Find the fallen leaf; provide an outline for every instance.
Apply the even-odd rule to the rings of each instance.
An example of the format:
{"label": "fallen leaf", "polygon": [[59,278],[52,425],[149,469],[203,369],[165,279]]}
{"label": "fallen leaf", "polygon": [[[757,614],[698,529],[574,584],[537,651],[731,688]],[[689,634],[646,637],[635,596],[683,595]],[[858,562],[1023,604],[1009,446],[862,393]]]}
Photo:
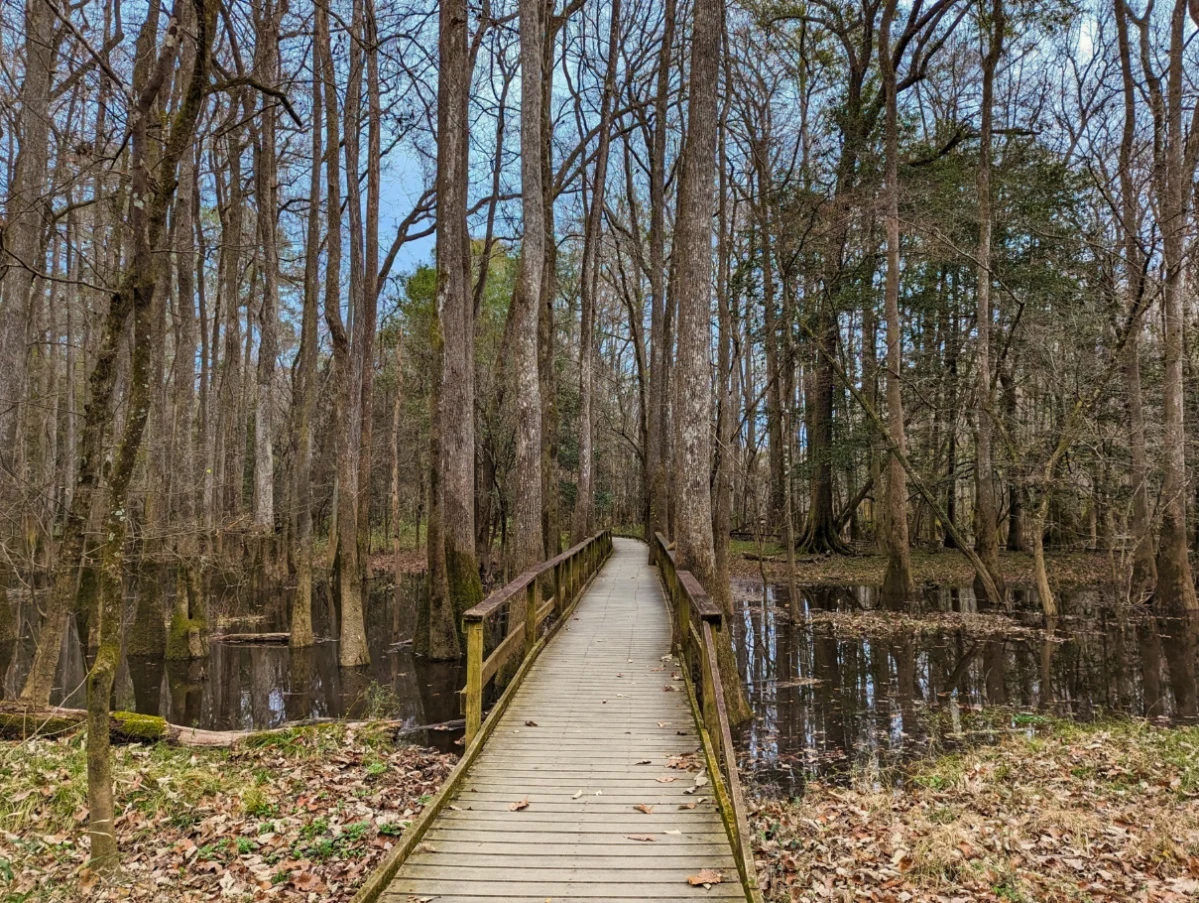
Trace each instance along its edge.
{"label": "fallen leaf", "polygon": [[519,811],[528,808],[529,804],[527,796],[526,797],[516,802],[510,803],[510,811]]}
{"label": "fallen leaf", "polygon": [[86,867],[80,872],[79,879],[79,886],[81,891],[85,894],[89,894],[95,889],[99,882],[99,874],[91,869]]}
{"label": "fallen leaf", "polygon": [[572,799],[578,799],[583,796],[583,791],[584,790],[580,789],[572,796]]}
{"label": "fallen leaf", "polygon": [[293,879],[293,883],[297,890],[308,892],[324,893],[327,889],[324,882],[321,877],[311,872],[302,872]]}
{"label": "fallen leaf", "polygon": [[536,727],[539,725],[535,721],[531,720],[525,720],[525,726],[530,727]]}
{"label": "fallen leaf", "polygon": [[626,835],[626,839],[641,842],[656,842],[656,838],[651,835],[635,834],[633,835]]}
{"label": "fallen leaf", "polygon": [[688,882],[691,886],[701,886],[708,887],[712,885],[722,883],[723,877],[719,871],[705,868],[700,870],[699,874],[686,877]]}
{"label": "fallen leaf", "polygon": [[670,783],[674,782],[678,780],[678,776],[661,776],[656,778],[657,782],[662,783]]}
{"label": "fallen leaf", "polygon": [[691,810],[695,809],[697,804],[693,802],[694,803],[687,803],[679,805],[678,810]]}
{"label": "fallen leaf", "polygon": [[651,759],[642,759],[632,764],[637,765],[647,765],[651,764]]}
{"label": "fallen leaf", "polygon": [[653,805],[643,804],[636,804],[633,808],[646,814],[652,814],[653,809]]}

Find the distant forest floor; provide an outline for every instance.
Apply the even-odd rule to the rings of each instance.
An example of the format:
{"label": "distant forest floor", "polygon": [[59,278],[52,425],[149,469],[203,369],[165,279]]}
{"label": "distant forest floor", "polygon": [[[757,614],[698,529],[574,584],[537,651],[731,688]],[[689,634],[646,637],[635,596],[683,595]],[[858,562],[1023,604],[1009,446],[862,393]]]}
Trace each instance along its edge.
{"label": "distant forest floor", "polygon": [[913,765],[895,788],[879,774],[859,774],[846,786],[809,784],[804,798],[791,802],[760,800],[751,818],[760,876],[767,900],[791,903],[848,903],[864,899],[916,903],[1118,901],[1181,903],[1199,898],[1199,728],[1159,728],[1133,720],[1084,725],[1026,716],[1017,731],[996,745]]}
{"label": "distant forest floor", "polygon": [[390,732],[331,725],[272,735],[260,746],[226,750],[133,745],[113,746],[118,842],[122,856],[120,873],[105,880],[88,869],[86,766],[83,734],[57,740],[0,743],[0,899],[63,903],[80,900],[197,903],[221,899],[259,899],[263,893],[278,901],[347,901],[447,777],[457,758],[423,748],[393,746]]}
{"label": "distant forest floor", "polygon": [[[853,555],[796,555],[796,581],[803,585],[856,585],[881,586],[887,564],[886,556],[875,554]],[[1046,552],[1046,566],[1051,585],[1058,587],[1090,586],[1123,582],[1128,567],[1120,553],[1094,552]],[[925,584],[954,587],[970,586],[975,572],[966,557],[957,551],[949,549],[933,551],[917,548],[911,552],[914,577],[918,585]],[[785,551],[776,543],[764,543],[761,554],[753,541],[733,541],[731,549],[731,566],[734,576],[759,579],[764,569],[767,582],[786,582]],[[1001,570],[1010,585],[1034,586],[1033,557],[1031,553],[1000,552]]]}
{"label": "distant forest floor", "polygon": [[[887,563],[886,557],[877,554],[829,555],[799,555],[796,559],[797,582],[806,585],[858,585],[881,586]],[[1121,583],[1126,579],[1128,563],[1120,552],[1059,552],[1047,551],[1046,558],[1049,577],[1053,587],[1076,587]],[[952,549],[930,550],[916,547],[911,553],[915,580],[919,584],[962,587],[972,585],[974,572],[965,556]],[[772,541],[765,542],[760,550],[753,541],[735,540],[731,544],[731,568],[735,577],[760,579],[763,569],[768,582],[786,582],[785,553],[781,545]],[[1032,553],[1001,552],[1000,558],[1004,576],[1011,585],[1034,586]],[[423,573],[426,567],[426,557],[423,547],[414,549],[408,539],[399,555],[401,573]],[[376,550],[370,557],[371,574],[382,576],[395,573],[395,557],[392,552]]]}

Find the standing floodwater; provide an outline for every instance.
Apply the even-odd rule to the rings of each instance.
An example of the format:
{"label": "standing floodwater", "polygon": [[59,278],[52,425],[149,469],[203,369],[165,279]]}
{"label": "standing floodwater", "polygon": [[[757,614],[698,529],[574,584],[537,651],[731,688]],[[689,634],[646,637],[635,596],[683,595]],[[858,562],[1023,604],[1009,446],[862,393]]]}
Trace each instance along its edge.
{"label": "standing floodwater", "polygon": [[868,587],[803,586],[793,607],[785,587],[739,582],[733,586],[738,612],[733,631],[754,717],[741,733],[742,765],[778,795],[799,794],[806,777],[843,775],[852,767],[885,766],[988,740],[1012,725],[1033,725],[1050,715],[1089,720],[1108,714],[1127,714],[1173,722],[1196,721],[1196,623],[1114,606],[1115,593],[1098,587],[1062,594],[1062,615],[1046,626],[1032,591],[1013,590],[1013,612],[979,608],[971,588],[928,588],[916,602],[899,611],[879,609],[876,591]]}
{"label": "standing floodwater", "polygon": [[[114,689],[115,708],[162,716],[172,723],[212,730],[258,730],[309,719],[393,718],[413,727],[440,724],[459,718],[458,693],[465,679],[459,662],[435,663],[415,654],[409,639],[414,616],[425,590],[424,576],[408,575],[397,588],[375,580],[365,615],[371,664],[363,669],[340,669],[332,615],[324,589],[314,594],[314,630],[320,640],[312,647],[292,650],[285,642],[226,642],[224,635],[265,634],[286,629],[287,591],[255,598],[235,587],[216,593],[211,605],[214,628],[207,658],[188,661],[166,661],[160,657],[123,657]],[[63,647],[51,702],[81,709],[86,703],[86,654],[73,621]],[[4,653],[3,698],[16,698],[27,674],[37,634],[31,605],[18,605],[21,630],[17,641]],[[449,750],[461,730],[428,730],[413,739]]]}

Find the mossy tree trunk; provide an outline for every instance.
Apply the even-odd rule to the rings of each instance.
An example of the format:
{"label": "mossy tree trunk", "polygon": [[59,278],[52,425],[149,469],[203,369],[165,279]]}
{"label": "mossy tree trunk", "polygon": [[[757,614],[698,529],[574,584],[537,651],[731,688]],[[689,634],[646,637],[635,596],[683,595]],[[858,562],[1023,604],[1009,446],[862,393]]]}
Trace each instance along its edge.
{"label": "mossy tree trunk", "polygon": [[[100,570],[99,649],[87,679],[88,740],[87,745],[89,824],[92,865],[111,869],[117,862],[111,765],[109,753],[109,702],[120,657],[125,545],[128,529],[128,488],[137,462],[150,406],[151,323],[157,271],[155,252],[163,236],[169,206],[174,195],[178,162],[189,147],[204,99],[215,9],[207,7],[208,0],[193,0],[192,11],[178,9],[168,25],[156,60],[152,56],[157,29],[157,13],[148,17],[138,44],[142,50],[134,80],[137,104],[131,112],[131,201],[129,215],[132,249],[128,266],[110,308],[128,311],[134,324],[126,418],[108,483],[108,510]],[[169,120],[154,179],[149,172],[158,141],[151,143],[149,132],[160,97],[176,65],[180,42],[184,42],[181,69],[190,69],[189,79],[177,111]],[[126,320],[109,318],[106,325],[120,333],[125,331]],[[195,44],[180,35],[194,29]]]}

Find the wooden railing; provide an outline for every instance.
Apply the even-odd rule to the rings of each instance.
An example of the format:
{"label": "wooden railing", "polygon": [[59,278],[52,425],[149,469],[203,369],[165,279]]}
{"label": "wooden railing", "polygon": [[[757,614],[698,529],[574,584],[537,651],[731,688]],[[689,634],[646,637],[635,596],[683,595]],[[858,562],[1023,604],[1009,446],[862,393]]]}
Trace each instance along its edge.
{"label": "wooden railing", "polygon": [[690,571],[678,569],[673,548],[665,536],[658,532],[654,538],[655,560],[666,588],[671,610],[675,643],[688,693],[700,717],[700,731],[714,792],[734,851],[738,869],[749,899],[756,902],[761,900],[746,813],[746,807],[740,783],[718,659],[717,644],[726,641],[723,634],[727,627],[720,609]]}
{"label": "wooden railing", "polygon": [[[482,703],[484,690],[504,665],[520,650],[524,659],[537,649],[542,624],[555,613],[560,623],[585,586],[599,569],[612,551],[611,531],[605,530],[551,559],[525,572],[464,613],[463,618],[467,644],[467,680],[464,692],[465,722],[465,743],[468,748],[482,725]],[[524,605],[524,631],[509,631],[484,659],[486,628],[488,621],[502,611],[508,612],[510,624],[517,605]],[[552,581],[554,591],[550,598],[542,600],[542,585]]]}

